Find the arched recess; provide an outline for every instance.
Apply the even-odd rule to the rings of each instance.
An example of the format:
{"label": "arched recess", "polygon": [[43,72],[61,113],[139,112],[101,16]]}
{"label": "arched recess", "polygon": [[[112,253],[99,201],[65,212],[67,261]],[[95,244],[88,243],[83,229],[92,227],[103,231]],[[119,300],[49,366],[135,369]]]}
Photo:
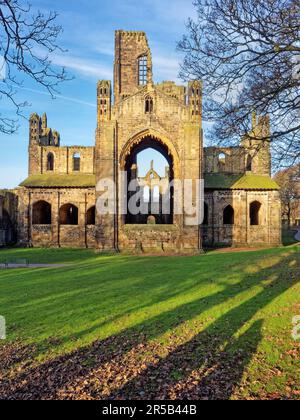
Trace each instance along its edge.
{"label": "arched recess", "polygon": [[235,213],[233,207],[230,205],[228,205],[223,211],[223,224],[226,225],[234,225],[235,219]]}
{"label": "arched recess", "polygon": [[[133,137],[125,146],[122,151],[120,157],[120,170],[127,172],[128,184],[131,180],[136,179],[137,165],[137,156],[146,149],[153,149],[160,153],[166,160],[169,168],[169,170],[167,177],[170,184],[174,179],[180,179],[180,170],[178,154],[171,141],[152,130],[147,130]],[[166,224],[173,224],[174,194],[173,187],[170,188],[171,193],[169,197],[170,214],[166,214],[160,213],[160,217],[157,218],[157,223]],[[148,216],[151,214],[151,204],[149,207],[149,214],[141,214],[137,217],[129,213],[125,219],[125,222],[131,224],[146,224]],[[162,210],[164,206],[162,204],[159,209]],[[130,195],[128,193],[128,199],[130,199]]]}
{"label": "arched recess", "polygon": [[95,225],[96,219],[96,208],[97,207],[93,206],[92,207],[88,209],[86,217],[86,224],[89,225]]}
{"label": "arched recess", "polygon": [[257,201],[255,201],[250,204],[250,225],[252,226],[256,226],[260,225],[260,215],[261,203]]}
{"label": "arched recess", "polygon": [[74,205],[69,203],[64,205],[60,208],[59,215],[59,220],[61,225],[78,225],[78,208]]}
{"label": "arched recess", "polygon": [[226,168],[226,161],[227,157],[225,153],[223,152],[222,152],[218,154],[218,167],[219,171],[224,172]]}
{"label": "arched recess", "polygon": [[141,143],[148,138],[152,138],[157,147],[152,147],[160,152],[163,150],[163,154],[167,153],[167,155],[173,162],[173,166],[174,178],[181,179],[180,173],[179,156],[177,151],[173,143],[164,135],[152,129],[148,129],[135,135],[126,143],[121,152],[120,157],[120,166],[121,170],[125,170],[126,162],[128,157],[131,153],[132,149]]}
{"label": "arched recess", "polygon": [[251,172],[252,170],[252,156],[249,154],[247,157],[246,167],[246,171]]}
{"label": "arched recess", "polygon": [[154,108],[154,104],[153,100],[151,96],[147,96],[145,99],[145,112],[146,114],[150,114],[153,113]]}
{"label": "arched recess", "polygon": [[73,171],[75,172],[79,172],[81,168],[81,157],[80,152],[79,154],[78,152],[73,154]]}
{"label": "arched recess", "polygon": [[33,204],[32,213],[32,224],[35,225],[51,225],[51,206],[52,205],[47,202],[42,200]]}
{"label": "arched recess", "polygon": [[49,152],[47,156],[47,171],[54,171],[54,154],[51,152]]}

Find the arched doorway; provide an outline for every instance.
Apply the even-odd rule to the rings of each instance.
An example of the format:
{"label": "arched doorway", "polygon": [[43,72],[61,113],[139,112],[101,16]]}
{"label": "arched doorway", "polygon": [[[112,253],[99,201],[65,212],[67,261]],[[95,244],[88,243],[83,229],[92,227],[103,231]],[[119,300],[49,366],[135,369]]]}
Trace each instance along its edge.
{"label": "arched doorway", "polygon": [[261,203],[257,201],[255,201],[250,204],[250,225],[253,226],[259,226],[260,224],[260,217]]}
{"label": "arched doorway", "polygon": [[32,217],[32,224],[35,225],[50,225],[51,223],[51,204],[45,201],[39,201],[33,204]]}
{"label": "arched doorway", "polygon": [[[143,137],[139,142],[135,142],[132,147],[128,150],[123,161],[123,169],[127,174],[127,192],[134,183],[136,187],[134,191],[129,191],[127,197],[127,214],[124,220],[126,224],[147,224],[150,216],[155,215],[156,224],[173,224],[174,214],[174,190],[172,184],[174,177],[174,161],[169,149],[164,143],[154,136],[149,134]],[[156,171],[152,162],[147,173],[140,173],[140,169],[141,163],[139,157],[146,152],[151,154],[156,153],[161,157],[160,161],[166,164],[160,164],[160,174]],[[135,211],[132,210],[132,203],[135,203]],[[140,198],[138,200],[138,194],[140,194]],[[159,190],[159,197],[157,192]]]}
{"label": "arched doorway", "polygon": [[86,219],[86,224],[89,225],[95,225],[96,217],[96,210],[95,206],[93,206],[87,210]]}
{"label": "arched doorway", "polygon": [[61,225],[78,225],[78,207],[72,204],[65,204],[60,208],[59,215],[59,220]]}
{"label": "arched doorway", "polygon": [[224,209],[223,214],[223,224],[226,225],[234,225],[235,221],[235,213],[233,207],[230,205],[229,205]]}

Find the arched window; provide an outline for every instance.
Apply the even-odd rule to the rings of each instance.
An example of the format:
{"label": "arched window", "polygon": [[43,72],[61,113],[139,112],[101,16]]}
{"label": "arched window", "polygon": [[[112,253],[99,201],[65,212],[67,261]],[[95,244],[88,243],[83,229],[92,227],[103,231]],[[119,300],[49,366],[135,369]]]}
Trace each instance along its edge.
{"label": "arched window", "polygon": [[49,152],[51,153],[48,153],[47,158],[47,171],[53,171],[54,169],[54,157],[53,153]]}
{"label": "arched window", "polygon": [[259,201],[255,201],[250,204],[250,225],[253,226],[258,226],[260,223],[260,215],[261,203],[257,202]]}
{"label": "arched window", "polygon": [[224,209],[223,216],[223,224],[226,225],[234,225],[234,210],[232,206],[230,205],[229,205]]}
{"label": "arched window", "polygon": [[143,199],[145,203],[149,203],[150,201],[150,190],[149,186],[145,186],[143,190]]}
{"label": "arched window", "polygon": [[140,57],[138,61],[138,67],[139,85],[142,86],[143,86],[147,84],[147,72],[148,60],[146,55],[141,57]]}
{"label": "arched window", "polygon": [[73,156],[73,171],[80,171],[80,153],[75,153]]}
{"label": "arched window", "polygon": [[148,112],[148,114],[153,113],[153,99],[151,97],[147,97],[145,100],[145,111],[146,115]]}
{"label": "arched window", "polygon": [[51,205],[47,202],[43,201],[39,201],[35,203],[34,203],[32,211],[32,224],[35,225],[50,225],[51,223]]}
{"label": "arched window", "polygon": [[155,186],[154,186],[152,194],[152,201],[155,203],[159,203],[160,201],[160,190],[158,185],[157,185]]}
{"label": "arched window", "polygon": [[252,171],[252,159],[251,155],[248,155],[247,159],[246,170],[246,171],[250,171],[248,172]]}
{"label": "arched window", "polygon": [[61,207],[59,212],[59,216],[60,224],[63,225],[78,225],[78,208],[74,205],[70,204],[66,204]]}
{"label": "arched window", "polygon": [[223,171],[225,170],[226,160],[226,154],[222,152],[218,156],[218,164],[219,170]]}
{"label": "arched window", "polygon": [[208,225],[209,223],[209,211],[207,203],[204,203],[204,212],[203,225]]}
{"label": "arched window", "polygon": [[95,225],[96,214],[95,207],[94,205],[93,207],[92,207],[87,211],[86,222],[87,225]]}

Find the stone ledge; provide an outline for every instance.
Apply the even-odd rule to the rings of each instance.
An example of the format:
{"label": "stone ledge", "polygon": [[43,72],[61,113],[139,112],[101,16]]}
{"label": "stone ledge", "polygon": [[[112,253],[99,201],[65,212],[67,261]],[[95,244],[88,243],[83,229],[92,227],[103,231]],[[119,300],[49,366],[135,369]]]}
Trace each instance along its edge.
{"label": "stone ledge", "polygon": [[153,230],[160,231],[175,231],[179,230],[179,227],[175,225],[170,225],[164,224],[166,225],[162,225],[148,224],[150,225],[144,224],[128,224],[121,227],[124,231],[149,231]]}

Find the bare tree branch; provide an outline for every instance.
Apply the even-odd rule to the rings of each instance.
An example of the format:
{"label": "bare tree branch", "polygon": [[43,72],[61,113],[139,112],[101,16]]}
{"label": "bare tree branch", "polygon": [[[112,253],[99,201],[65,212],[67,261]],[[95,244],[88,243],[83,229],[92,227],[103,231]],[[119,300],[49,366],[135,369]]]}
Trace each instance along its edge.
{"label": "bare tree branch", "polygon": [[[32,15],[30,5],[21,5],[20,0],[0,0],[0,58],[2,56],[5,67],[5,73],[4,77],[0,78],[0,100],[7,100],[12,104],[16,111],[16,116],[22,116],[22,109],[30,104],[26,102],[20,102],[17,98],[18,88],[22,87],[24,82],[21,77],[28,77],[41,86],[53,97],[58,93],[57,89],[59,84],[69,79],[64,68],[59,68],[53,65],[51,61],[51,54],[56,51],[63,51],[57,42],[58,38],[62,31],[62,27],[55,23],[58,16],[56,12],[50,12],[46,15],[40,11]],[[10,119],[0,114],[0,132],[7,134],[12,134],[17,130],[18,126],[17,119]],[[4,74],[4,66],[0,71],[1,77],[1,70]]]}
{"label": "bare tree branch", "polygon": [[194,4],[198,12],[198,19],[194,21],[190,19],[187,25],[187,33],[178,45],[179,50],[185,54],[180,76],[185,80],[201,79],[204,84],[204,119],[215,123],[209,137],[214,142],[218,141],[223,145],[234,144],[251,131],[251,121],[249,117],[253,112],[264,115],[269,113],[273,130],[271,141],[277,166],[292,164],[299,160],[300,126],[300,0],[195,0]]}

